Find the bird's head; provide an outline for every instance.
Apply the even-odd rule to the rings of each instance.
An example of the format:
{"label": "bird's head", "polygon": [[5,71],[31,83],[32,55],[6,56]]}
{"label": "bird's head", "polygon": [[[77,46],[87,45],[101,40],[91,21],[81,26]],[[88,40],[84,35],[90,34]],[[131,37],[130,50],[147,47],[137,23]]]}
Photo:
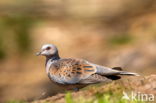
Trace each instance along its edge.
{"label": "bird's head", "polygon": [[58,54],[58,50],[56,46],[52,44],[47,44],[43,45],[40,51],[41,52],[36,53],[37,56],[42,55],[43,56],[50,57],[55,55]]}

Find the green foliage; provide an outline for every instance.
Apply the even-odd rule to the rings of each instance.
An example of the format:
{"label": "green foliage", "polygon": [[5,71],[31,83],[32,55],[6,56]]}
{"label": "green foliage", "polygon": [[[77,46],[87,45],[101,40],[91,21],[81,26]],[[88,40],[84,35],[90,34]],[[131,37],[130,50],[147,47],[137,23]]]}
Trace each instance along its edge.
{"label": "green foliage", "polygon": [[4,50],[0,48],[0,60],[4,59],[6,56],[5,51]]}
{"label": "green foliage", "polygon": [[108,40],[108,43],[112,45],[122,45],[127,44],[131,42],[133,38],[131,35],[127,34],[123,34],[121,35],[116,35],[112,37],[111,36]]}
{"label": "green foliage", "polygon": [[46,102],[42,102],[45,103],[52,103],[48,101],[44,101]]}
{"label": "green foliage", "polygon": [[[0,18],[0,59],[4,59],[4,58],[6,55],[6,51],[5,51],[7,47],[7,51],[12,50],[10,49],[15,49],[13,48],[11,47],[16,47],[16,50],[13,51],[15,51],[22,55],[29,52],[31,50],[32,44],[32,40],[30,31],[32,27],[32,26],[38,21],[33,19],[33,18],[26,15],[19,15],[17,14],[13,16],[3,17]],[[5,45],[5,49],[4,47],[3,45]]]}
{"label": "green foliage", "polygon": [[74,98],[71,96],[71,93],[67,93],[65,97],[66,103],[144,103],[146,102],[138,101],[131,101],[123,99],[122,98],[122,94],[114,94],[116,93],[113,94],[109,92],[107,93],[96,93],[92,98],[88,97],[90,98],[84,97],[80,97],[82,96]]}
{"label": "green foliage", "polygon": [[7,102],[5,103],[27,103],[23,101],[21,101],[12,100]]}
{"label": "green foliage", "polygon": [[4,59],[6,56],[5,50],[3,46],[2,37],[0,35],[0,60]]}
{"label": "green foliage", "polygon": [[32,18],[25,16],[16,16],[14,17],[9,17],[5,19],[5,26],[6,24],[8,28],[13,29],[13,30],[15,41],[16,44],[20,53],[25,53],[30,50],[31,46],[31,42],[32,42],[31,40],[30,33],[29,33],[33,23],[35,22],[32,20]]}
{"label": "green foliage", "polygon": [[70,92],[68,92],[65,96],[66,103],[73,103],[73,100]]}
{"label": "green foliage", "polygon": [[4,59],[6,56],[6,54],[4,50],[0,48],[0,60]]}

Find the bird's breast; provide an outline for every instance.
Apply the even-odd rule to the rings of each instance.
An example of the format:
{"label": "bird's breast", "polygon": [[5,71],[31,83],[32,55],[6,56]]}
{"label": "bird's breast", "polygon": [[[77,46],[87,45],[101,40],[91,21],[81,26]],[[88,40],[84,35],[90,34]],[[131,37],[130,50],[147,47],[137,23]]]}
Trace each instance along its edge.
{"label": "bird's breast", "polygon": [[65,78],[63,76],[53,75],[49,74],[49,76],[50,80],[51,80],[57,83],[64,84],[65,84],[64,81]]}

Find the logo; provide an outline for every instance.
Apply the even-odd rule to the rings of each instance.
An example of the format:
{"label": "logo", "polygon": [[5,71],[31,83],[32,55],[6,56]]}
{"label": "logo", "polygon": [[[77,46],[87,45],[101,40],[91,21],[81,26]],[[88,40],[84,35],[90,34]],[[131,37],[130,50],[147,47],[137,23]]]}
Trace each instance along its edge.
{"label": "logo", "polygon": [[133,91],[130,93],[129,94],[124,91],[123,90],[123,94],[122,99],[125,99],[131,101],[154,101],[155,99],[155,98],[154,94],[148,94],[137,92],[133,92]]}

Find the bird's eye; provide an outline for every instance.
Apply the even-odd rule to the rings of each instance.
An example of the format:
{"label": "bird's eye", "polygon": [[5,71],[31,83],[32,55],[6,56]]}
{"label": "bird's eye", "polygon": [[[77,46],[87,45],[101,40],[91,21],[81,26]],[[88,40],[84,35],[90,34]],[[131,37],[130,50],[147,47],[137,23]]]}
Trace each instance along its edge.
{"label": "bird's eye", "polygon": [[52,48],[48,47],[47,46],[46,50],[50,50]]}

